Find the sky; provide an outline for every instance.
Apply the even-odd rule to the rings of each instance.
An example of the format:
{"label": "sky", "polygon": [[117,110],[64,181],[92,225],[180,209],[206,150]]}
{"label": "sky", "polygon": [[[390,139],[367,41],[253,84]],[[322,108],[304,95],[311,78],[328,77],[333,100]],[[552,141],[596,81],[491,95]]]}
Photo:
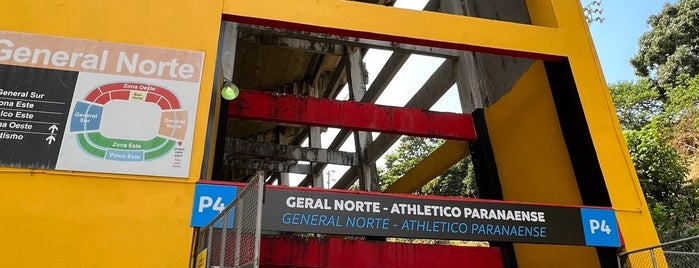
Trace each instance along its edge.
{"label": "sky", "polygon": [[[638,39],[645,32],[649,30],[647,23],[648,17],[661,11],[664,4],[668,2],[675,3],[677,0],[603,0],[601,6],[603,10],[601,16],[605,19],[603,23],[596,22],[590,25],[590,30],[607,83],[636,79],[633,69],[630,65],[629,61],[635,54],[638,49]],[[581,4],[586,5],[592,2],[591,0],[582,0]]]}
{"label": "sky", "polygon": [[[590,5],[594,0],[581,0],[582,7],[589,6],[593,9],[602,9],[602,14],[594,13],[593,14],[604,19],[602,23],[596,21],[590,25],[590,29],[606,80],[610,83],[620,81],[637,79],[629,62],[638,49],[638,38],[649,29],[647,22],[648,17],[661,11],[665,3],[676,3],[678,0],[601,0],[601,5]],[[415,9],[422,9],[427,1],[423,0],[398,0],[395,6],[400,8]]]}
{"label": "sky", "polygon": [[[636,79],[629,61],[638,49],[637,41],[641,35],[649,29],[646,22],[650,15],[658,13],[666,2],[674,2],[678,0],[602,0],[601,5],[592,7],[603,9],[602,13],[596,15],[605,19],[602,23],[596,22],[590,25],[589,29],[595,45],[607,83],[619,81]],[[378,99],[375,104],[393,106],[404,106],[419,88],[445,59],[416,55],[411,55],[410,57]],[[391,52],[374,49],[370,49],[364,59],[369,76],[367,89],[392,53]],[[430,110],[432,111],[460,113],[459,97],[454,85],[447,92]],[[328,165],[323,174],[326,183],[331,183],[337,180],[346,171],[348,167],[333,165]],[[398,0],[394,7],[421,10],[428,0]],[[322,148],[327,148],[339,130],[330,128],[321,135]],[[340,151],[354,152],[354,141],[352,136],[340,147]],[[346,86],[337,98],[341,100],[347,100],[349,95]],[[304,175],[290,175],[292,185],[301,180]],[[583,6],[590,4],[593,0],[580,0]],[[377,161],[377,166],[384,167],[383,157]],[[394,151],[397,147],[397,143],[387,151]],[[379,133],[373,133],[375,139]]]}

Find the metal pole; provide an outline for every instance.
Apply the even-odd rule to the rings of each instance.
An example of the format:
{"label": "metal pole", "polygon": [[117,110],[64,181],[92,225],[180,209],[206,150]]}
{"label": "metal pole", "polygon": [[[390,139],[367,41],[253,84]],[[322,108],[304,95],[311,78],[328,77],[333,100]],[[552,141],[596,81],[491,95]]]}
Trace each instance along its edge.
{"label": "metal pole", "polygon": [[651,256],[652,266],[653,268],[657,268],[657,263],[654,251],[654,249],[651,249],[650,254],[651,252]]}
{"label": "metal pole", "polygon": [[234,267],[239,267],[240,263],[241,237],[242,224],[241,220],[244,212],[244,203],[247,193],[242,193],[246,196],[239,196],[239,200],[236,206],[237,211],[234,213],[235,223],[236,236],[235,249],[235,256]]}
{"label": "metal pole", "polygon": [[223,219],[221,246],[221,252],[219,255],[219,267],[223,268],[225,263],[226,249],[227,234],[228,224],[228,216],[230,212],[230,210],[228,210],[224,216]]}
{"label": "metal pole", "polygon": [[617,255],[617,262],[618,266],[616,267],[620,268],[624,268],[622,265],[621,258],[623,258],[619,255]]}
{"label": "metal pole", "polygon": [[210,224],[208,230],[207,241],[207,245],[206,249],[207,249],[206,268],[210,266],[211,256],[212,236],[213,232],[213,225]]}
{"label": "metal pole", "polygon": [[257,199],[256,215],[255,236],[255,246],[253,260],[253,267],[258,268],[259,266],[260,251],[261,237],[261,229],[262,211],[262,207],[264,191],[264,184],[263,175],[259,173]]}

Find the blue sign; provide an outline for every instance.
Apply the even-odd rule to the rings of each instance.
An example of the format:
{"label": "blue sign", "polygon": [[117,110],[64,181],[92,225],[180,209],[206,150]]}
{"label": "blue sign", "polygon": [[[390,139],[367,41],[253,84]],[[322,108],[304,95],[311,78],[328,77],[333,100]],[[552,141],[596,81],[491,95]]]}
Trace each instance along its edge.
{"label": "blue sign", "polygon": [[191,223],[191,227],[204,227],[222,211],[228,205],[234,200],[237,194],[237,186],[197,184],[195,190]]}
{"label": "blue sign", "polygon": [[621,245],[620,236],[614,210],[581,208],[581,213],[586,245],[593,246],[620,247]]}

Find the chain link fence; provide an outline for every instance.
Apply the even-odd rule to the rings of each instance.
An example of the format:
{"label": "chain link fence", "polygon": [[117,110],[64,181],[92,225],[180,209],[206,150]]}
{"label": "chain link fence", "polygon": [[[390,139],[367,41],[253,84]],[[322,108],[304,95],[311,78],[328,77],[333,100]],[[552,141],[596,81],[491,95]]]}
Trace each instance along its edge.
{"label": "chain link fence", "polygon": [[619,268],[654,268],[658,267],[679,268],[699,268],[699,236],[688,238],[661,244],[656,246],[625,252],[618,255]]}
{"label": "chain link fence", "polygon": [[229,205],[215,218],[210,223],[199,230],[197,245],[197,267],[217,268],[240,267],[259,267],[259,259],[261,232],[261,214],[264,189],[264,173],[258,172],[248,183],[246,187],[240,192],[233,202]]}

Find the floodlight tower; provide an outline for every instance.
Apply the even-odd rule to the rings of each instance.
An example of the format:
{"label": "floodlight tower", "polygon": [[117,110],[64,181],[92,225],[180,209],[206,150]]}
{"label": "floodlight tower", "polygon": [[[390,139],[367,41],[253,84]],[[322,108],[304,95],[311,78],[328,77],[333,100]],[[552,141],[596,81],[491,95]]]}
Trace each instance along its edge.
{"label": "floodlight tower", "polygon": [[590,25],[595,22],[603,23],[605,19],[605,18],[601,16],[603,12],[603,8],[601,8],[602,1],[600,0],[595,0],[583,7],[583,11],[587,21],[588,25]]}

